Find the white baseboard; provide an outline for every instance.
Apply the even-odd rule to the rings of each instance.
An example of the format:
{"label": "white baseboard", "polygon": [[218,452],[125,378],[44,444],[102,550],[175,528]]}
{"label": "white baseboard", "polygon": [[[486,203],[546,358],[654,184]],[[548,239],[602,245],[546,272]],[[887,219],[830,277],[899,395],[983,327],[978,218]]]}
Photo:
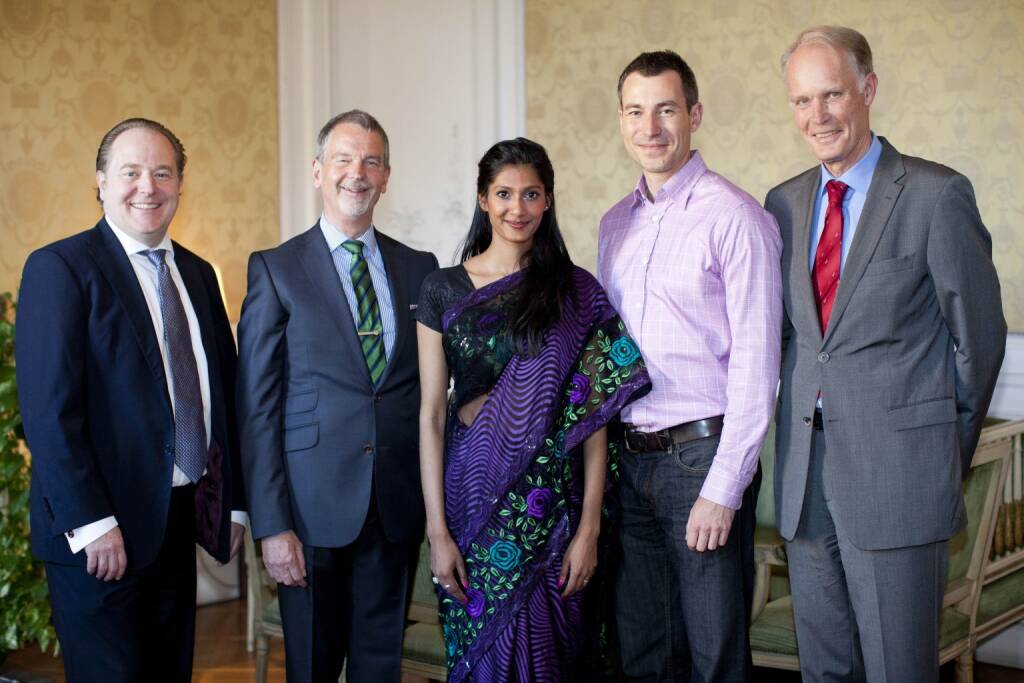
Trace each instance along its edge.
{"label": "white baseboard", "polygon": [[1006,348],[1006,354],[989,411],[989,415],[1010,419],[1024,419],[1024,334],[1010,334],[1007,339]]}

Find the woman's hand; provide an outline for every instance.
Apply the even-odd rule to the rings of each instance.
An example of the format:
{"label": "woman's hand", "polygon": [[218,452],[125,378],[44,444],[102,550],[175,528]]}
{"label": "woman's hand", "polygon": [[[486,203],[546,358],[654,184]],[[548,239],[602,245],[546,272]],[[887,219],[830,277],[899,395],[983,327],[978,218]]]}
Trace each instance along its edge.
{"label": "woman's hand", "polygon": [[563,600],[583,589],[593,576],[597,566],[597,534],[581,528],[575,535],[570,543],[563,559],[558,586],[560,588],[564,587],[562,594]]}
{"label": "woman's hand", "polygon": [[463,589],[468,588],[468,576],[462,555],[457,545],[449,534],[444,534],[440,539],[430,541],[431,563],[432,574],[438,584],[448,593],[462,604],[467,604],[467,599]]}

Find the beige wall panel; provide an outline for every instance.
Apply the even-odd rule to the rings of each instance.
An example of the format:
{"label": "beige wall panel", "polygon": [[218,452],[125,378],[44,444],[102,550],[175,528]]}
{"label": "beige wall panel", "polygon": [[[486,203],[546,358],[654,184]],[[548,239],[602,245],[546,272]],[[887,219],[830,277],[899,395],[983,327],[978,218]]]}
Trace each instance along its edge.
{"label": "beige wall panel", "polygon": [[247,256],[251,251],[278,243],[277,105],[276,84],[276,17],[274,0],[189,0],[184,2],[105,0],[0,0],[0,161],[0,292],[16,288],[24,260],[31,249],[92,226],[101,214],[95,199],[94,157],[102,134],[124,117],[142,116],[163,122],[181,138],[188,156],[182,200],[171,228],[172,237],[221,268],[231,318],[236,319],[244,293]]}
{"label": "beige wall panel", "polygon": [[529,135],[548,147],[556,168],[559,216],[575,260],[589,269],[595,267],[597,227],[602,213],[634,187],[639,172],[624,150],[617,126],[615,85],[622,69],[639,51],[672,48],[694,67],[705,109],[703,125],[693,140],[709,165],[760,199],[775,185],[815,163],[795,128],[785,97],[778,57],[802,28],[821,23],[848,24],[864,33],[872,45],[880,92],[873,108],[873,129],[906,153],[942,162],[966,174],[974,184],[983,217],[993,237],[995,260],[1003,286],[1003,303],[1011,331],[1024,332],[1024,191],[1015,188],[1024,167],[1024,4],[1021,0],[909,0],[893,3],[852,0],[696,0],[684,3],[665,0],[526,0],[527,123]]}

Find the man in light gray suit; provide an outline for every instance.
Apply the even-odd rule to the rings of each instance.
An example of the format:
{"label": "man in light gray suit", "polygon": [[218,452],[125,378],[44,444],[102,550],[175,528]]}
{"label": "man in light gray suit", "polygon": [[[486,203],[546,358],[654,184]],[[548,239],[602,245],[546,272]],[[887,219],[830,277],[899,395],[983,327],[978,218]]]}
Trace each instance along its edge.
{"label": "man in light gray suit", "polygon": [[277,582],[285,639],[288,681],[336,681],[347,659],[346,678],[351,683],[398,683],[405,616],[415,560],[426,523],[419,477],[418,414],[420,397],[414,311],[423,279],[439,266],[433,254],[416,251],[377,231],[372,212],[390,177],[388,137],[378,121],[364,111],[353,110],[334,117],[321,129],[311,175],[323,201],[323,215],[309,230],[273,249],[254,253],[249,260],[248,289],[239,325],[238,415],[246,490],[257,501],[250,511],[253,536],[261,541],[264,563]]}
{"label": "man in light gray suit", "polygon": [[800,132],[821,164],[770,190],[765,205],[779,222],[784,244],[782,259],[784,294],[783,350],[775,481],[776,519],[787,549],[803,680],[936,681],[938,676],[938,630],[948,555],[947,541],[966,523],[960,483],[969,468],[1003,357],[1006,331],[988,233],[981,220],[969,179],[944,166],[901,154],[870,130],[869,111],[878,85],[867,40],[852,29],[825,26],[803,31],[782,59],[790,104]]}

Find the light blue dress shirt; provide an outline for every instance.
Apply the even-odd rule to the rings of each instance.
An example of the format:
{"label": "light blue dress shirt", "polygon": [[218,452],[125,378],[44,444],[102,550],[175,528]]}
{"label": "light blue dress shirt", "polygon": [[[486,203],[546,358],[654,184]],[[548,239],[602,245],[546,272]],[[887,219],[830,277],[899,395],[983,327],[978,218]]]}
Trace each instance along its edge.
{"label": "light blue dress shirt", "polygon": [[[363,255],[367,262],[378,303],[382,322],[385,353],[388,360],[392,359],[396,336],[396,326],[392,295],[387,275],[375,234],[375,230],[372,225],[358,240],[364,243]],[[354,323],[358,327],[358,308],[350,271],[355,256],[340,245],[349,238],[334,226],[322,215],[320,219],[320,227],[331,253],[332,258],[352,314]]]}
{"label": "light blue dress shirt", "polygon": [[809,270],[813,272],[815,254],[823,230],[828,204],[827,200],[826,183],[834,178],[850,186],[843,198],[843,229],[840,268],[840,278],[846,265],[847,257],[865,202],[867,193],[881,154],[882,146],[877,136],[872,135],[872,143],[867,152],[857,163],[838,178],[832,175],[822,163],[820,184],[815,200],[814,216],[816,217],[810,242],[809,259]]}

